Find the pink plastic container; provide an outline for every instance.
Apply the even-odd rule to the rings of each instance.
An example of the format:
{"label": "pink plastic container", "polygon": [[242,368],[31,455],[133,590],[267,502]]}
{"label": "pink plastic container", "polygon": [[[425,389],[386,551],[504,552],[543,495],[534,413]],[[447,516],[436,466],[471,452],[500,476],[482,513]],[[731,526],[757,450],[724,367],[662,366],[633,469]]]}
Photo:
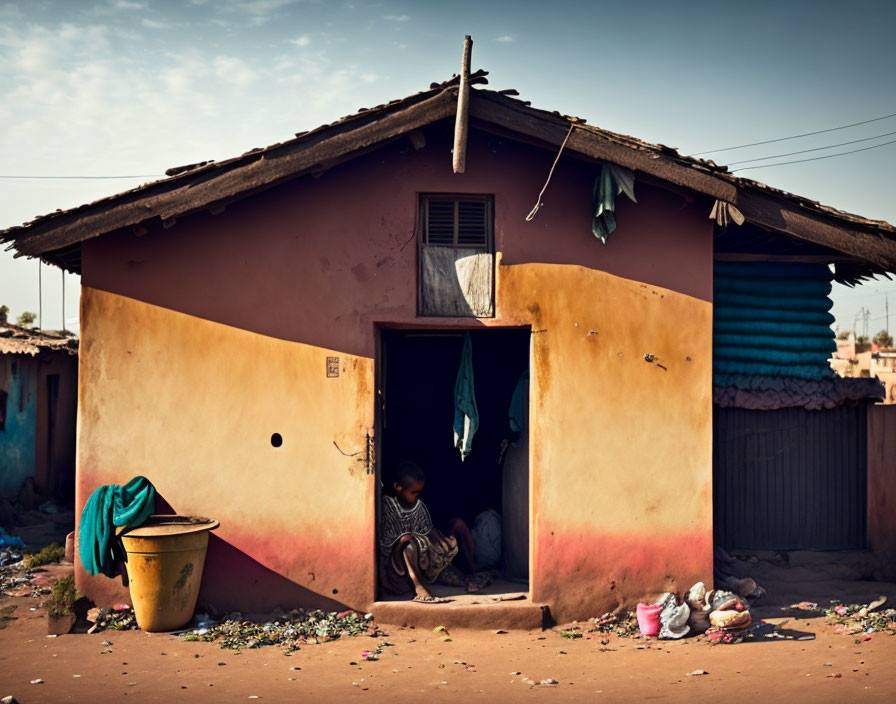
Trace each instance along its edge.
{"label": "pink plastic container", "polygon": [[660,614],[664,608],[664,604],[650,604],[638,603],[636,607],[636,613],[639,629],[642,635],[649,636],[657,636],[660,630]]}

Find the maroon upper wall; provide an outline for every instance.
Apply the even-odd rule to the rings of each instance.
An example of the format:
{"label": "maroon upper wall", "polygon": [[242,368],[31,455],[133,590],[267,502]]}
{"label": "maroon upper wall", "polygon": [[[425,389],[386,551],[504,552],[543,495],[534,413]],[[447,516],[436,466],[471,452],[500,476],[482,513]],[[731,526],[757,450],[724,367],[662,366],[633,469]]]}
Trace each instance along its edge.
{"label": "maroon upper wall", "polygon": [[303,178],[232,205],[219,215],[202,214],[182,219],[169,229],[158,227],[142,238],[126,233],[90,240],[82,246],[83,284],[217,322],[276,337],[372,357],[374,350],[373,322],[416,322],[416,242],[417,197],[420,192],[494,193],[496,246],[505,265],[533,262],[574,264],[659,286],[709,301],[712,295],[712,228],[705,203],[690,204],[674,194],[636,182],[637,205],[622,196],[617,199],[617,229],[604,246],[591,235],[591,190],[599,167],[572,159],[560,160],[534,222],[525,221],[556,154],[479,132],[471,133],[466,174],[456,175],[451,172],[450,145],[453,123],[441,122],[427,129],[427,147],[415,152],[406,139],[327,171],[319,178]]}

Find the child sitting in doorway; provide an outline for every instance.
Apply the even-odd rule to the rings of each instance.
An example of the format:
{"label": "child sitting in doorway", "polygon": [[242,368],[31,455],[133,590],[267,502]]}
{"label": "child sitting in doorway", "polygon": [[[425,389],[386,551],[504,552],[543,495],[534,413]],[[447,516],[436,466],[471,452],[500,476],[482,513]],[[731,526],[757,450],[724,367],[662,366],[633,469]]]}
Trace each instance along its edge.
{"label": "child sitting in doorway", "polygon": [[406,593],[412,589],[415,594],[412,600],[425,603],[447,602],[451,599],[433,597],[424,585],[433,583],[458,554],[458,537],[472,558],[472,537],[465,523],[458,519],[452,520],[450,533],[446,536],[434,527],[428,510],[419,497],[425,483],[425,475],[421,468],[413,462],[406,461],[397,466],[391,486],[382,499],[379,537],[380,559],[379,570],[381,583],[385,591],[396,594]]}

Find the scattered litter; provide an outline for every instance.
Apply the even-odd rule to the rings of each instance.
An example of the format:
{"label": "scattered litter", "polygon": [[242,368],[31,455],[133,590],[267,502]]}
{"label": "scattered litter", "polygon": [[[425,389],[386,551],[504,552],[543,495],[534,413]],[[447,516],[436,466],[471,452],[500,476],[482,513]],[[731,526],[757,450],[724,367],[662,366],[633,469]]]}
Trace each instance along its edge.
{"label": "scattered litter", "polygon": [[[289,612],[281,612],[276,620],[261,622],[245,620],[240,613],[229,614],[219,623],[209,623],[208,627],[199,627],[177,634],[182,641],[193,641],[218,642],[221,648],[236,650],[257,648],[270,645],[283,646],[285,655],[298,650],[302,645],[321,643],[340,638],[366,635],[373,637],[381,634],[373,621],[355,612],[324,612],[319,610],[311,611],[297,609]],[[379,647],[368,652],[375,656],[382,652]]]}
{"label": "scattered litter", "polygon": [[24,543],[20,537],[8,534],[3,528],[0,528],[0,547],[5,548],[11,548],[20,550],[24,548]]}
{"label": "scattered litter", "polygon": [[701,669],[697,669],[692,671],[688,673],[686,673],[686,676],[698,676],[707,675],[710,673],[709,672]]}
{"label": "scattered litter", "polygon": [[30,681],[31,684],[35,685],[44,684],[44,680],[39,678]]}
{"label": "scattered litter", "polygon": [[[882,611],[878,610],[886,601],[886,596],[881,596],[868,604],[841,604],[835,601],[825,612],[829,622],[835,624],[834,632],[843,635],[867,634],[879,632],[896,635],[896,609],[890,608]],[[870,635],[866,635],[861,639],[857,639],[856,643],[870,640]]]}
{"label": "scattered litter", "polygon": [[550,678],[544,678],[546,679],[542,679],[539,683],[541,685],[555,685],[559,684],[557,680]]}
{"label": "scattered litter", "polygon": [[842,678],[842,677],[841,673],[831,673],[826,676],[826,678],[831,678],[838,679]]}
{"label": "scattered litter", "polygon": [[814,602],[804,601],[795,604],[791,604],[789,608],[801,610],[808,611],[818,610],[818,604]]}
{"label": "scattered litter", "polygon": [[[557,627],[553,630],[563,638],[573,640],[585,637],[591,639],[593,633],[612,634],[622,637],[641,637],[639,631],[637,620],[634,612],[624,610],[617,613],[609,612],[599,617],[592,618],[582,623],[574,622]],[[602,638],[601,643],[605,645],[610,641],[606,638]]]}
{"label": "scattered litter", "polygon": [[18,550],[4,549],[0,551],[0,593],[6,596],[40,598],[51,593],[51,588],[44,579],[36,579],[36,572],[32,571],[28,561],[23,559],[23,555]]}
{"label": "scattered litter", "polygon": [[493,632],[497,635],[508,634],[508,631],[502,629],[498,629]]}
{"label": "scattered litter", "polygon": [[434,628],[433,629],[433,633],[437,635],[443,635],[447,636],[450,635],[448,630],[443,624]]}
{"label": "scattered litter", "polygon": [[139,629],[136,618],[130,606],[126,605],[119,605],[112,608],[102,608],[97,611],[91,610],[87,617],[95,623],[88,629],[88,633],[93,633],[108,630],[122,631]]}

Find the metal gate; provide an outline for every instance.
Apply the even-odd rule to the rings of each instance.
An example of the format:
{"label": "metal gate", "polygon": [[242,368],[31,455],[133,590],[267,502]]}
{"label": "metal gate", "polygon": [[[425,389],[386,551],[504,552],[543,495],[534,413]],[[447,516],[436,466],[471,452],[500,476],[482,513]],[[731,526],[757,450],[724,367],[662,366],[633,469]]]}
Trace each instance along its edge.
{"label": "metal gate", "polygon": [[865,547],[867,482],[866,469],[866,404],[816,411],[793,408],[767,411],[732,408],[714,408],[714,519],[716,543],[727,549],[807,549],[828,550],[861,548]]}

